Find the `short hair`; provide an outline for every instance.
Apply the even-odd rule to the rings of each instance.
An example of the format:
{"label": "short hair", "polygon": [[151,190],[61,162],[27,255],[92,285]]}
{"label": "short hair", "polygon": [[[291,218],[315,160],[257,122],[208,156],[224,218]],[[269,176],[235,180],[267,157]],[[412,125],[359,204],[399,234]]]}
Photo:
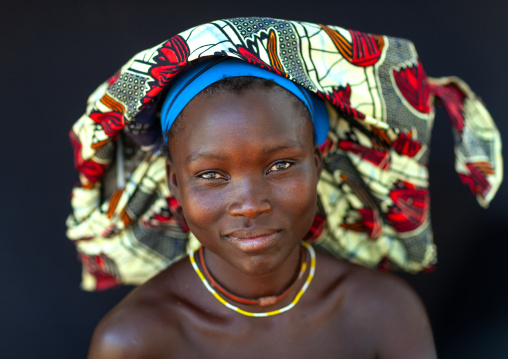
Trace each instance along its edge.
{"label": "short hair", "polygon": [[[311,117],[309,110],[301,100],[288,90],[274,82],[273,80],[251,76],[241,76],[237,77],[228,77],[214,83],[204,89],[195,96],[189,103],[190,103],[195,99],[203,97],[209,97],[222,92],[231,92],[237,94],[241,94],[247,90],[256,89],[264,89],[266,90],[275,89],[284,93],[287,97],[297,109],[303,117],[307,117],[310,121]],[[168,144],[164,144],[162,148],[162,152],[167,159],[171,160],[171,155],[169,149],[169,141],[183,128],[183,120],[185,116],[185,110],[188,105],[187,104],[177,117],[173,123],[167,134]],[[316,141],[315,134],[313,130],[313,140]]]}

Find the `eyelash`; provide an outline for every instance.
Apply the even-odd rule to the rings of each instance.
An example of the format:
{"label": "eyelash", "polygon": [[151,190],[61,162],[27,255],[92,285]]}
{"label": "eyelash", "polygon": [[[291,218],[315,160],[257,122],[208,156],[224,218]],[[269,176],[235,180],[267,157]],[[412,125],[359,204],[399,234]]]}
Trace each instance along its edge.
{"label": "eyelash", "polygon": [[[208,171],[200,174],[198,174],[198,177],[206,180],[215,180],[224,178],[225,177],[218,172],[216,171]],[[214,174],[219,176],[221,177],[204,177],[208,175],[213,175]]]}
{"label": "eyelash", "polygon": [[[291,167],[294,163],[289,161],[279,161],[270,166],[270,167],[267,172],[267,173],[272,172],[276,172],[283,171]],[[278,169],[272,170],[272,168],[281,164],[285,165],[286,166],[281,169]]]}
{"label": "eyelash", "polygon": [[[285,170],[291,167],[294,163],[290,161],[278,161],[271,165],[267,171],[267,173],[274,172],[280,172]],[[196,175],[198,176],[196,177],[209,181],[224,179],[227,177],[217,172],[219,171],[207,171]],[[277,169],[272,169],[277,166],[279,165],[283,165],[285,167]],[[216,177],[212,177],[212,176],[216,175]]]}

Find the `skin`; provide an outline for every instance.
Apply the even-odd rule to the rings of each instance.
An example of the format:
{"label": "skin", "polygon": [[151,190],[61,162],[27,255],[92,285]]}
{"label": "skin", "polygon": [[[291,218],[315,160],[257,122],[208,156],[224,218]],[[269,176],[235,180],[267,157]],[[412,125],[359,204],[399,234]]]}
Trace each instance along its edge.
{"label": "skin", "polygon": [[[173,160],[168,163],[168,182],[172,192],[181,203],[188,226],[204,246],[206,264],[213,276],[225,287],[237,295],[252,298],[282,293],[296,279],[300,258],[300,242],[309,229],[316,210],[316,187],[322,167],[320,152],[312,139],[312,124],[281,90],[253,88],[240,94],[220,92],[208,97],[198,95],[184,110],[185,121],[180,133],[169,142]],[[225,307],[208,292],[185,257],[133,291],[99,323],[93,337],[88,358],[310,358],[436,358],[430,326],[424,308],[415,293],[401,280],[391,275],[360,267],[318,252],[315,277],[308,289],[294,308],[282,314],[264,318],[246,317]],[[306,278],[305,274],[287,297],[278,303],[265,307],[231,303],[251,312],[265,312],[284,307],[292,301]]]}

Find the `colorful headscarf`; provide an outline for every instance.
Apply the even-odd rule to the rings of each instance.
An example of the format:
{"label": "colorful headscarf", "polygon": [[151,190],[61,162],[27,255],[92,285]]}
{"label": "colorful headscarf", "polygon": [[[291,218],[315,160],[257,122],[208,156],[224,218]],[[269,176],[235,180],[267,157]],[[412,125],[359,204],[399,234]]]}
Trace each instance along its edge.
{"label": "colorful headscarf", "polygon": [[242,61],[225,57],[210,60],[200,64],[185,72],[177,79],[173,83],[169,89],[163,102],[160,116],[161,128],[164,138],[164,145],[168,144],[166,136],[173,123],[184,108],[197,94],[212,84],[226,78],[246,76],[256,77],[271,80],[291,93],[299,99],[305,106],[308,110],[313,124],[317,143],[321,144],[326,140],[329,129],[329,118],[325,102],[302,87],[287,79],[269,71]]}
{"label": "colorful headscarf", "polygon": [[[198,244],[186,226],[179,203],[170,195],[165,178],[165,160],[160,153],[162,138],[158,112],[167,91],[191,63],[208,60],[212,57],[229,57],[250,63],[296,83],[326,101],[330,127],[327,138],[321,146],[325,167],[318,185],[319,209],[307,238],[317,248],[353,262],[373,267],[388,267],[414,272],[431,267],[436,260],[429,215],[428,169],[430,134],[434,117],[434,102],[441,103],[451,118],[455,137],[456,169],[463,182],[469,186],[481,205],[486,207],[494,195],[502,179],[501,138],[487,110],[465,83],[454,77],[435,79],[427,77],[411,41],[385,36],[368,34],[333,26],[265,18],[238,18],[212,22],[187,30],[152,48],[139,53],[90,96],[86,112],[74,125],[70,134],[81,184],[73,189],[72,212],[67,221],[67,236],[75,242],[83,264],[83,289],[99,290],[123,283],[139,284],[172,263]],[[111,186],[118,188],[116,192],[103,198]]]}

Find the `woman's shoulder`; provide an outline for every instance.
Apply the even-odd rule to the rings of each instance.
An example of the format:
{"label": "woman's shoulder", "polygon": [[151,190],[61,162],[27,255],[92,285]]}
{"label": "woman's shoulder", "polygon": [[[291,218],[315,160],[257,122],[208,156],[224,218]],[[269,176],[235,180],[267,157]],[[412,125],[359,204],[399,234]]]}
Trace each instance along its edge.
{"label": "woman's shoulder", "polygon": [[151,357],[162,346],[177,346],[179,333],[177,327],[179,311],[188,303],[185,282],[185,276],[187,275],[186,264],[181,261],[169,267],[142,285],[136,288],[128,295],[101,320],[94,332],[89,352],[89,358],[128,358]]}
{"label": "woman's shoulder", "polygon": [[390,303],[394,302],[410,300],[419,302],[418,296],[412,288],[402,279],[391,273],[375,269],[365,267],[343,260],[336,258],[324,253],[318,253],[318,266],[321,261],[321,266],[316,271],[320,270],[322,276],[327,277],[328,280],[337,290],[344,291],[347,296],[357,300],[367,301],[374,300],[382,300]]}
{"label": "woman's shoulder", "polygon": [[348,334],[357,333],[351,337],[361,338],[362,346],[371,346],[380,358],[388,357],[393,358],[405,357],[424,358],[431,358],[435,357],[433,340],[429,321],[423,305],[415,291],[402,279],[393,274],[374,269],[367,268],[342,260],[338,260],[325,254],[318,257],[322,264],[323,275],[327,275],[328,286],[323,287],[328,298],[332,299],[336,309],[333,316],[337,328],[347,328]]}

